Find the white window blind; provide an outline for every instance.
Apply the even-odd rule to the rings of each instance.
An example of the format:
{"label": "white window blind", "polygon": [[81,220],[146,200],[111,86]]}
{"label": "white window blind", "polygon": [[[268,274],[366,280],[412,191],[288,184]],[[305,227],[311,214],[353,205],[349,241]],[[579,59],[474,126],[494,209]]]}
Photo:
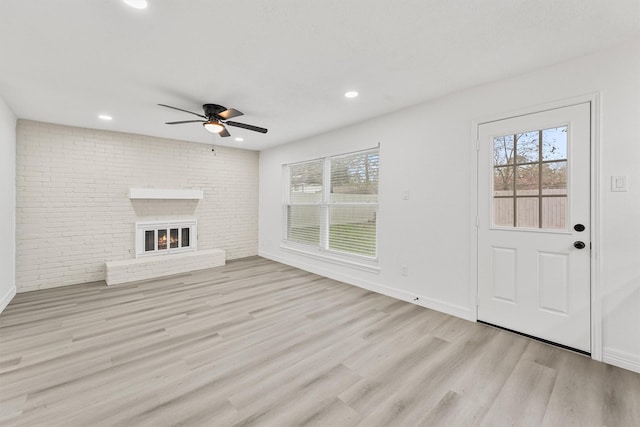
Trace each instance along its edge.
{"label": "white window blind", "polygon": [[377,226],[379,167],[379,149],[374,149],[285,166],[285,185],[287,189],[283,207],[284,241],[315,247],[322,250],[374,258],[377,254]]}
{"label": "white window blind", "polygon": [[290,165],[289,170],[289,204],[285,206],[285,234],[289,241],[305,244],[320,245],[320,239],[321,214],[323,195],[323,160],[317,160],[298,164]]}

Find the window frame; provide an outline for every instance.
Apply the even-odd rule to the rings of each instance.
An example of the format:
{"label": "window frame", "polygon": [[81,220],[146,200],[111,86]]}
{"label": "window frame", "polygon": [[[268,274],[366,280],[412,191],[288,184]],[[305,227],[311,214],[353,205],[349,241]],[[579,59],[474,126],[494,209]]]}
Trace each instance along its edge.
{"label": "window frame", "polygon": [[[379,146],[372,148],[322,157],[315,159],[289,163],[283,165],[282,227],[282,236],[281,249],[292,252],[331,262],[374,272],[379,272],[378,264],[379,210],[379,175],[380,153]],[[331,160],[351,155],[374,153],[378,155],[378,188],[376,202],[337,202],[331,200]],[[375,255],[371,256],[353,252],[343,251],[330,248],[330,223],[331,207],[340,207],[361,206],[374,207],[375,217]],[[322,196],[320,202],[291,202],[291,167],[322,160]],[[319,227],[319,244],[309,244],[288,240],[288,209],[292,206],[318,206],[320,210]]]}
{"label": "window frame", "polygon": [[[512,195],[496,195],[495,184],[495,178],[491,179],[491,229],[495,229],[542,232],[547,233],[568,233],[570,225],[567,220],[569,216],[568,207],[565,216],[565,228],[544,227],[543,204],[543,199],[564,198],[568,206],[569,195],[569,175],[570,142],[571,128],[570,123],[563,123],[532,130],[520,131],[513,134],[492,136],[492,144],[497,138],[513,136],[513,159],[503,164],[496,165],[492,160],[492,177],[497,169],[513,169]],[[567,181],[565,183],[566,194],[544,194],[542,169],[543,165],[562,162],[566,164]],[[543,160],[543,132],[549,129],[566,128],[567,137],[566,142],[566,156],[563,158]],[[517,183],[517,169],[523,166],[535,166],[538,174],[537,183],[537,195],[518,194]],[[519,162],[517,156],[518,140],[516,136],[534,132],[538,133],[537,161],[531,161]],[[522,226],[518,224],[518,199],[536,199],[538,204],[537,211],[537,226]],[[495,199],[511,200],[513,205],[513,222],[509,225],[495,223]]]}

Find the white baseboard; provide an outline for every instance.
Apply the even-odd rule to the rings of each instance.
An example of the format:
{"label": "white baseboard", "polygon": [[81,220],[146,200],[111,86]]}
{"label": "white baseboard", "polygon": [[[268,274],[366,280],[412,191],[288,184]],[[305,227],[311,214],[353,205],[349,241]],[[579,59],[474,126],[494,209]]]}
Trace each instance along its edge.
{"label": "white baseboard", "polygon": [[14,284],[9,290],[0,300],[0,312],[1,314],[10,302],[15,296],[17,291],[16,287]]}
{"label": "white baseboard", "polygon": [[412,294],[402,290],[382,285],[357,277],[336,272],[326,268],[311,264],[286,258],[259,250],[259,256],[288,265],[326,277],[394,298],[405,301],[470,321],[476,322],[475,314],[468,308],[452,304],[435,299],[420,295]]}
{"label": "white baseboard", "polygon": [[635,372],[640,373],[640,356],[625,352],[606,347],[603,349],[602,362]]}

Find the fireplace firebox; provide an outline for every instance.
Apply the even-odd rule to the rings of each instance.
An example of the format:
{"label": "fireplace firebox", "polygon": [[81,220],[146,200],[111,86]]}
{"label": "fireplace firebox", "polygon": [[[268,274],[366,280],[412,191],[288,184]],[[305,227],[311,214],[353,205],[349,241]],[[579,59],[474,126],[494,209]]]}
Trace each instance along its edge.
{"label": "fireplace firebox", "polygon": [[190,220],[159,221],[147,222],[136,222],[136,258],[146,256],[195,251],[197,244],[197,221],[194,219]]}

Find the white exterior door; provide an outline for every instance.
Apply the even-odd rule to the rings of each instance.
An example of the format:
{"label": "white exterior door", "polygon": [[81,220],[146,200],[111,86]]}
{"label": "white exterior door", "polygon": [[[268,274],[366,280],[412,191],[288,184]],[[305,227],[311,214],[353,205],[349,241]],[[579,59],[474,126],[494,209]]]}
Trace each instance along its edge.
{"label": "white exterior door", "polygon": [[590,313],[590,103],[576,105],[482,124],[478,128],[478,320],[587,352],[591,352]]}

